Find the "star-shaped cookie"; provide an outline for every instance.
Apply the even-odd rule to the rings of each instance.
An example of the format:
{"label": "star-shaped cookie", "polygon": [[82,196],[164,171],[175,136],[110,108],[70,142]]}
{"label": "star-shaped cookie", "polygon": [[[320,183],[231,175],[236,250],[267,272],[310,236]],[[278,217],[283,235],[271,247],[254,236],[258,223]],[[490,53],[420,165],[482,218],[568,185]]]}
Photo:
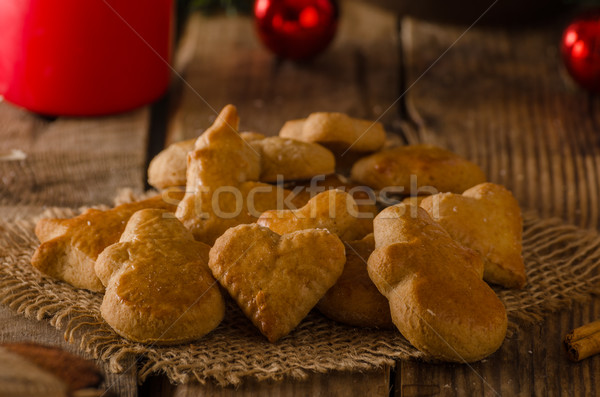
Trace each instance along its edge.
{"label": "star-shaped cookie", "polygon": [[96,275],[94,268],[94,264],[99,254],[108,246],[118,241],[129,219],[136,211],[146,208],[155,208],[175,211],[175,206],[169,202],[181,199],[181,194],[176,194],[177,198],[167,199],[161,196],[156,196],[152,198],[136,202],[124,204],[105,211],[94,209],[89,209],[79,216],[68,219],[42,219],[37,223],[35,232],[41,243],[35,252],[30,263],[39,270],[53,277],[67,282],[75,287],[100,292],[104,291],[104,287]]}

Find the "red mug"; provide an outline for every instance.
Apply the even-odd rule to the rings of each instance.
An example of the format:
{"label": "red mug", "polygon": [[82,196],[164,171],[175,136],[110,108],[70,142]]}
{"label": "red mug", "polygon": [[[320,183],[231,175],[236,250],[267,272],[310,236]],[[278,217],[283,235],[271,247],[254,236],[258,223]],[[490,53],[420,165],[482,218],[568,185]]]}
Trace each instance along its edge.
{"label": "red mug", "polygon": [[168,88],[174,16],[172,0],[0,0],[0,96],[15,104],[42,114],[87,116],[107,114],[126,111],[151,102],[159,97]]}

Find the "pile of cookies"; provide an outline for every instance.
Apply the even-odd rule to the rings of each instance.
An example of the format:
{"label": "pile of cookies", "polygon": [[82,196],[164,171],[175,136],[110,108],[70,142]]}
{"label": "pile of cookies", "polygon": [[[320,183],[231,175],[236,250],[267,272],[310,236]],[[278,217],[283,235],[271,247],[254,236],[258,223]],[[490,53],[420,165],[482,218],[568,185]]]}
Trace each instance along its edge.
{"label": "pile of cookies", "polygon": [[91,209],[72,219],[41,219],[34,230],[41,243],[30,261],[36,269],[75,286],[104,294],[100,314],[118,334],[140,343],[175,344],[197,339],[214,330],[225,316],[224,293],[229,295],[264,336],[272,343],[289,334],[313,308],[336,321],[358,327],[397,328],[415,347],[434,358],[459,362],[479,360],[498,349],[506,334],[507,320],[505,308],[488,283],[519,289],[527,283],[521,254],[522,220],[518,203],[505,187],[486,182],[484,173],[474,164],[447,150],[426,145],[385,148],[386,134],[381,123],[355,119],[340,113],[313,113],[305,119],[288,121],[274,138],[254,132],[238,132],[239,120],[235,107],[227,105],[211,126],[195,140],[173,144],[154,158],[148,170],[149,182],[162,192],[158,196],[103,211]]}

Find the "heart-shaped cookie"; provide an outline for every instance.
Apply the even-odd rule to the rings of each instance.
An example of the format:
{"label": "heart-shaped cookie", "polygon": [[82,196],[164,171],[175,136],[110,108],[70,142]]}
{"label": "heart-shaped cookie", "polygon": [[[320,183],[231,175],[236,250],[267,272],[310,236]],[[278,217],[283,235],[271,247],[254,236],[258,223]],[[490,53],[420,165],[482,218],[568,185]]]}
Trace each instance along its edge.
{"label": "heart-shaped cookie", "polygon": [[489,183],[483,183],[466,190],[462,195],[449,193],[443,193],[427,197],[420,204],[453,238],[462,244],[476,251],[482,256],[485,265],[484,280],[509,288],[522,288],[526,283],[525,267],[522,255],[522,219],[520,207],[510,191],[500,185]]}
{"label": "heart-shaped cookie", "polygon": [[337,236],[325,230],[304,230],[281,236],[267,228],[256,224],[239,226],[230,229],[218,238],[210,253],[209,266],[214,276],[233,298],[246,315],[270,342],[275,342],[295,328],[341,275],[346,259],[344,245]]}

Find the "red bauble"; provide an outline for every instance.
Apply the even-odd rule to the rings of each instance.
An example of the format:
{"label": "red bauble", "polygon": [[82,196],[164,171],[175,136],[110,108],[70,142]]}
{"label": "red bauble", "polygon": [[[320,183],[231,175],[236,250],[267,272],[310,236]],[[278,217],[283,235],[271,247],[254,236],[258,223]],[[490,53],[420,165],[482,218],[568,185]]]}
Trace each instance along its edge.
{"label": "red bauble", "polygon": [[567,69],[575,81],[579,83],[582,87],[588,90],[600,92],[600,9],[589,11],[576,18],[565,30],[562,37],[561,48],[562,57]]}
{"label": "red bauble", "polygon": [[281,57],[296,60],[302,60],[314,57],[326,48],[336,33],[339,10],[335,0],[256,0],[254,7],[255,20],[258,33],[264,44],[275,53]]}

